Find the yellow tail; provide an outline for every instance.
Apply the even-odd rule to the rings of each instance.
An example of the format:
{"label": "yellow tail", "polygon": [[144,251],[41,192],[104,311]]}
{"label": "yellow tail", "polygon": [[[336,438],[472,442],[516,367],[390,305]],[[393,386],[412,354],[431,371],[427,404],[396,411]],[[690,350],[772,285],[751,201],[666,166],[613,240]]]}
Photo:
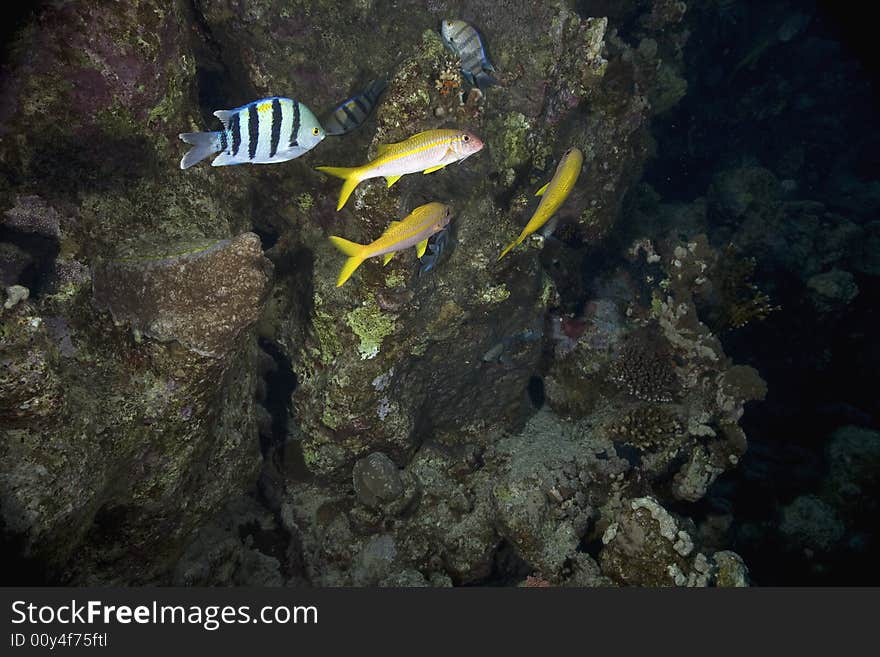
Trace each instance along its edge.
{"label": "yellow tail", "polygon": [[336,236],[331,236],[329,240],[344,254],[350,256],[346,261],[337,279],[336,287],[340,287],[348,280],[357,268],[361,265],[365,258],[363,254],[365,246]]}
{"label": "yellow tail", "polygon": [[358,167],[339,167],[321,166],[316,168],[317,170],[342,179],[345,181],[341,190],[337,207],[337,211],[341,210],[354,190],[361,181],[358,172]]}
{"label": "yellow tail", "polygon": [[509,252],[524,241],[524,236],[521,235],[513,242],[506,247],[499,256],[498,260],[500,260]]}

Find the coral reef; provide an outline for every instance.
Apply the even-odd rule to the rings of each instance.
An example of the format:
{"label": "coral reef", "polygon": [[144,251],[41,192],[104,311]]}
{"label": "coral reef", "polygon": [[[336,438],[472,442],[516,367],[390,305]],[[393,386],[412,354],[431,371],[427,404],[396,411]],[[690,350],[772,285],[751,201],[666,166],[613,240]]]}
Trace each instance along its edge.
{"label": "coral reef", "polygon": [[685,527],[652,497],[643,497],[630,500],[602,536],[604,546],[600,554],[600,562],[604,572],[621,583],[643,586],[747,586],[748,571],[737,555],[728,552],[707,555],[697,550],[692,537]]}
{"label": "coral reef", "polygon": [[[646,208],[661,202],[634,186],[653,147],[648,122],[673,110],[689,87],[682,73],[686,3],[663,0],[612,3],[506,2],[504,12],[487,3],[330,3],[218,0],[170,5],[143,0],[127,5],[50,4],[18,32],[4,73],[0,152],[4,306],[0,334],[0,507],[4,537],[23,545],[23,562],[43,571],[48,582],[303,585],[745,585],[748,572],[741,557],[702,537],[693,522],[666,510],[702,500],[717,477],[736,466],[747,446],[740,422],[745,404],[767,392],[757,372],[728,358],[714,330],[761,318],[770,304],[752,284],[748,260],[727,261],[703,234],[711,212],[750,258],[748,227],[786,220],[774,177],[754,167],[718,177],[707,208],[690,208],[688,230],[647,230]],[[377,75],[388,75],[388,88],[365,127],[280,166],[178,169],[177,132],[217,127],[212,112],[271,94],[292,95],[319,113]],[[334,212],[339,184],[312,170],[314,164],[356,165],[416,131],[453,125],[470,129],[490,147],[467,161],[426,176],[407,176],[390,188],[377,179],[362,183],[343,212]],[[331,233],[364,242],[419,204],[439,198],[452,204],[455,247],[423,278],[413,253],[363,265],[346,287],[334,286],[340,259],[327,238]],[[559,239],[539,238],[498,264],[499,247],[520,230],[539,187],[571,145],[585,153],[583,182],[565,203]],[[481,27],[502,83],[483,92],[469,89],[435,29],[451,11]],[[836,282],[841,302],[848,288],[837,274],[812,286],[824,300]],[[834,264],[814,250],[808,276],[821,275]],[[711,330],[705,308],[728,308]],[[842,229],[837,242],[844,250],[854,236]],[[826,220],[812,205],[796,211]]]}

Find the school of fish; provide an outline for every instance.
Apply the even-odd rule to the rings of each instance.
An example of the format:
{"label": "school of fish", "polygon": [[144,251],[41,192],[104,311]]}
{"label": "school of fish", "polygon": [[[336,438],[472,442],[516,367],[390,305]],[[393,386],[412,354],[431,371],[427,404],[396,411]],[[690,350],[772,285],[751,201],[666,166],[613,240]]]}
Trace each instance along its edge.
{"label": "school of fish", "polygon": [[[178,138],[193,147],[181,158],[180,167],[186,169],[217,153],[210,165],[271,164],[292,160],[315,148],[326,136],[342,136],[359,128],[371,115],[387,85],[385,77],[369,82],[365,88],[321,115],[320,121],[306,105],[291,98],[271,97],[255,101],[234,109],[213,112],[223,126],[217,131],[181,133]],[[390,189],[403,175],[418,173],[429,174],[466,159],[483,149],[485,143],[475,134],[467,130],[446,128],[419,132],[400,142],[379,145],[372,160],[356,166],[317,166],[317,170],[343,180],[336,209],[341,211],[357,186],[366,180],[382,177]],[[386,265],[397,252],[416,246],[417,257],[421,259],[420,276],[435,267],[448,241],[452,210],[449,205],[435,201],[419,206],[401,220],[392,220],[380,236],[368,244],[359,244],[337,236],[330,236],[331,241],[347,258],[335,284],[342,286],[366,259],[381,256]],[[554,216],[575,187],[583,165],[583,153],[573,146],[563,154],[551,179],[535,193],[541,199],[534,213],[517,238],[503,249],[498,259],[502,258],[532,234],[540,230],[552,232],[556,220]],[[481,35],[473,25],[462,20],[442,20],[440,31],[444,44],[460,61],[461,73],[467,82],[481,91],[498,84]],[[430,253],[426,254],[430,238],[436,235]]]}

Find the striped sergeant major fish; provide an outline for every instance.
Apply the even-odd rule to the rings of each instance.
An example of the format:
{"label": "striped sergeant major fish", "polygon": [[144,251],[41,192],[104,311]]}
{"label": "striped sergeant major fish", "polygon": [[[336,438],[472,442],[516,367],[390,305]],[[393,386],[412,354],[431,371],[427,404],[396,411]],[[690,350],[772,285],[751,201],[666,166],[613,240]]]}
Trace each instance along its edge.
{"label": "striped sergeant major fish", "polygon": [[396,252],[415,246],[418,258],[424,255],[430,237],[446,228],[451,219],[451,209],[447,205],[437,202],[432,202],[416,208],[406,217],[400,221],[393,221],[379,238],[369,244],[364,245],[349,241],[337,236],[331,236],[329,240],[344,254],[349,256],[337,279],[337,287],[343,285],[366,259],[382,255],[384,264],[388,263]]}
{"label": "striped sergeant major fish", "polygon": [[327,135],[337,136],[345,134],[354,130],[363,124],[374,109],[379,97],[387,86],[387,81],[383,79],[378,79],[371,82],[364,91],[348,99],[326,114],[322,116],[321,123]]}
{"label": "striped sergeant major fish", "polygon": [[517,239],[504,249],[498,259],[503,258],[507,253],[520,244],[530,235],[543,227],[569,196],[581,172],[583,161],[583,154],[577,147],[568,149],[561,159],[550,181],[536,192],[536,196],[542,197],[535,212]]}
{"label": "striped sergeant major fish", "polygon": [[247,163],[256,164],[270,164],[294,159],[315,147],[326,135],[315,115],[303,104],[290,98],[273,97],[256,101],[232,110],[219,110],[213,113],[223,124],[223,130],[211,132],[181,133],[178,138],[194,147],[181,159],[181,169],[186,169],[217,152],[221,154],[212,161],[212,167]]}
{"label": "striped sergeant major fish", "polygon": [[441,24],[441,34],[445,44],[461,61],[461,71],[471,85],[478,87],[481,91],[492,85],[496,85],[497,81],[489,74],[495,71],[487,56],[480,34],[473,26],[462,20],[443,20]]}
{"label": "striped sergeant major fish", "polygon": [[463,160],[482,149],[484,144],[477,136],[467,131],[452,129],[436,129],[419,133],[402,142],[377,146],[377,158],[365,164],[355,167],[338,167],[320,166],[317,170],[345,180],[340,193],[337,210],[341,210],[358,184],[365,180],[378,177],[384,177],[389,188],[404,175],[421,171],[426,174],[442,169],[449,164]]}

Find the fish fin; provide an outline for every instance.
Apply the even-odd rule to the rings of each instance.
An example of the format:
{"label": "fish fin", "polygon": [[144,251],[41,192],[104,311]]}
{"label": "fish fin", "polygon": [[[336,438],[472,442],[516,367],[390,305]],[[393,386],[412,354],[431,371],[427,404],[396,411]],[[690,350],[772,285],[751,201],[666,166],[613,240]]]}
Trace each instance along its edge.
{"label": "fish fin", "polygon": [[388,225],[383,233],[383,235],[387,233],[394,227],[402,223],[401,221],[393,220],[388,224]]}
{"label": "fish fin", "polygon": [[336,236],[331,236],[329,240],[343,253],[349,256],[338,276],[336,286],[340,287],[347,281],[364,260],[364,246]]}
{"label": "fish fin", "polygon": [[213,113],[215,117],[219,119],[225,128],[228,128],[229,122],[235,112],[231,110],[218,110]]}
{"label": "fish fin", "polygon": [[554,215],[539,231],[542,236],[546,238],[550,238],[555,231],[558,225],[559,221],[559,215]]}
{"label": "fish fin", "polygon": [[380,157],[385,154],[392,144],[378,144],[376,148],[377,156],[378,157]]}
{"label": "fish fin", "polygon": [[461,72],[468,83],[473,86],[477,86],[476,81],[474,75],[470,71],[466,71],[462,69]]}
{"label": "fish fin", "polygon": [[443,164],[435,166],[434,166],[424,170],[422,174],[428,174],[439,170],[444,168],[448,164]]}
{"label": "fish fin", "polygon": [[186,169],[192,166],[220,150],[221,148],[219,136],[220,132],[197,132],[195,133],[183,133],[179,134],[179,138],[186,143],[194,146],[182,157],[180,165],[181,169]]}
{"label": "fish fin", "polygon": [[360,254],[365,246],[336,236],[331,236],[329,238],[336,248],[344,254],[348,256],[355,256]]}
{"label": "fish fin", "polygon": [[337,207],[337,211],[341,210],[344,206],[354,190],[361,181],[359,176],[357,167],[336,167],[322,166],[315,169],[329,175],[344,179],[344,183],[341,190]]}
{"label": "fish fin", "polygon": [[514,248],[520,244],[521,244],[524,239],[524,235],[520,235],[515,241],[511,243],[503,250],[498,259],[500,260],[509,252]]}
{"label": "fish fin", "polygon": [[238,158],[226,152],[222,152],[211,162],[211,167],[234,165],[249,163],[249,161]]}
{"label": "fish fin", "polygon": [[380,78],[372,81],[369,85],[365,93],[372,101],[375,104],[380,95],[383,93],[387,86],[387,80],[384,78]]}
{"label": "fish fin", "polygon": [[387,265],[394,256],[396,252],[392,252],[385,254],[383,257],[383,266]]}
{"label": "fish fin", "polygon": [[340,287],[351,277],[354,272],[363,262],[364,258],[360,256],[352,256],[347,259],[337,278],[336,287]]}
{"label": "fish fin", "polygon": [[484,70],[482,70],[474,76],[475,81],[473,86],[476,86],[482,91],[491,86],[499,84],[496,79]]}
{"label": "fish fin", "polygon": [[420,242],[416,245],[417,253],[417,257],[420,258],[424,255],[428,244],[428,239],[426,238]]}
{"label": "fish fin", "polygon": [[550,183],[548,182],[539,189],[536,191],[535,196],[542,196],[546,191],[549,186]]}
{"label": "fish fin", "polygon": [[402,176],[403,175],[396,175],[392,176],[385,176],[386,181],[388,189],[389,188],[393,186]]}

